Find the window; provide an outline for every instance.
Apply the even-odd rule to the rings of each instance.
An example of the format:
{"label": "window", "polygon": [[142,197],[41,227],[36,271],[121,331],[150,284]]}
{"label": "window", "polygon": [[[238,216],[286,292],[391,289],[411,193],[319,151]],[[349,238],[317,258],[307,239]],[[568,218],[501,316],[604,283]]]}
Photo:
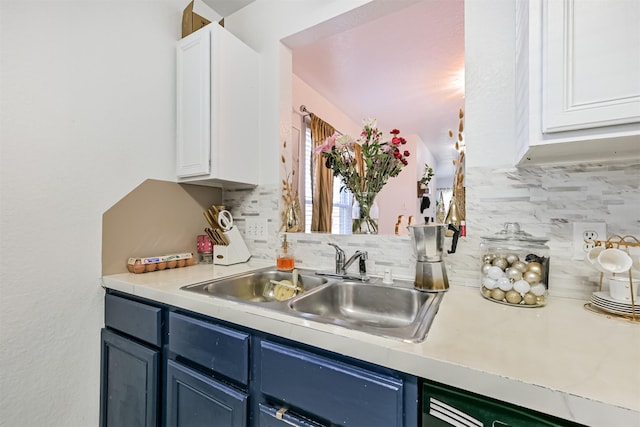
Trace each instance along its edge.
{"label": "window", "polygon": [[[342,179],[339,177],[334,177],[333,192],[332,227],[332,234],[351,234],[351,216],[352,194],[347,190],[341,192]],[[311,228],[312,206],[311,171],[312,137],[307,116],[304,121],[304,176],[304,202],[303,211],[305,227],[305,232],[310,232]]]}

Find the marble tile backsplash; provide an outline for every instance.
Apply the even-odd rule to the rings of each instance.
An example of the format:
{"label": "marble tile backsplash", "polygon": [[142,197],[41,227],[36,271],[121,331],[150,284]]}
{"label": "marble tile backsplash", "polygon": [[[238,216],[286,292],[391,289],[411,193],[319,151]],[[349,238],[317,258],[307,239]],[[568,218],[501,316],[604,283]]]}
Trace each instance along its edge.
{"label": "marble tile backsplash", "polygon": [[[505,222],[519,222],[524,230],[533,235],[547,237],[550,251],[549,295],[587,300],[598,285],[599,275],[582,261],[572,260],[573,222],[606,222],[607,234],[634,235],[640,238],[640,162],[634,161],[536,166],[525,168],[467,168],[467,237],[460,240],[456,253],[444,258],[451,285],[478,286],[481,236],[490,235],[502,229]],[[394,277],[413,280],[415,259],[410,238],[405,236],[375,236],[289,233],[289,240],[294,243],[298,267],[328,270],[333,270],[335,250],[326,243],[336,243],[350,255],[356,250],[363,249],[369,252],[368,268],[371,275],[382,275],[385,269],[390,268]],[[268,260],[274,259],[278,241],[280,219],[278,206],[280,199],[277,187],[261,186],[252,190],[226,190],[223,194],[224,205],[232,209],[240,231],[244,233],[246,217],[266,218],[268,223],[269,240],[245,240],[253,257]],[[445,246],[450,247],[451,243],[448,238]]]}

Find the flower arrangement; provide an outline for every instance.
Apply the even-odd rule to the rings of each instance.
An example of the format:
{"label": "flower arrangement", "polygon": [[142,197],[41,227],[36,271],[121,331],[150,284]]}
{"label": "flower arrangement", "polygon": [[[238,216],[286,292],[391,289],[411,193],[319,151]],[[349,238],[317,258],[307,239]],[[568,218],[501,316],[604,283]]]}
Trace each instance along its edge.
{"label": "flower arrangement", "polygon": [[355,139],[348,135],[341,136],[336,134],[326,139],[322,145],[316,148],[316,153],[321,153],[325,161],[325,166],[333,171],[333,175],[342,178],[341,192],[348,188],[359,205],[359,216],[353,219],[352,232],[357,233],[378,233],[377,220],[371,217],[375,197],[391,177],[396,177],[408,163],[407,158],[411,153],[407,150],[401,150],[401,146],[407,143],[398,129],[393,129],[390,133],[390,140],[384,140],[382,132],[378,130],[376,119],[365,119],[363,123],[363,130],[359,139]]}
{"label": "flower arrangement", "polygon": [[354,194],[366,192],[378,193],[387,182],[389,178],[397,176],[408,163],[406,157],[410,157],[410,152],[406,150],[401,151],[400,146],[408,143],[401,135],[399,129],[394,129],[390,132],[392,136],[390,141],[382,141],[383,133],[377,129],[376,119],[368,119],[363,121],[363,130],[361,134],[361,138],[357,140],[348,135],[340,136],[336,134],[326,139],[322,145],[316,148],[316,152],[321,153],[325,159],[325,166],[333,170],[334,176],[340,176],[343,180],[343,187],[341,191],[346,188]]}

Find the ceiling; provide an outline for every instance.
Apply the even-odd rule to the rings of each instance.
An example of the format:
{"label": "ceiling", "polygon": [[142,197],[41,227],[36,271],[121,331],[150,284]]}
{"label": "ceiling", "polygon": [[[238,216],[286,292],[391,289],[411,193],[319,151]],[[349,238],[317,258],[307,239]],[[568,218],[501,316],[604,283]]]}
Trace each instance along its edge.
{"label": "ceiling", "polygon": [[256,0],[204,0],[202,1],[219,14],[223,18],[228,16],[241,9]]}
{"label": "ceiling", "polygon": [[[420,0],[404,8],[368,22],[299,46],[293,46],[293,72],[357,123],[368,117],[376,117],[381,130],[396,128],[401,130],[403,135],[417,134],[436,158],[441,174],[446,175],[453,171],[452,160],[457,155],[453,146],[455,141],[448,137],[448,130],[458,127],[458,110],[464,106],[464,0]],[[321,117],[321,112],[313,112]]]}

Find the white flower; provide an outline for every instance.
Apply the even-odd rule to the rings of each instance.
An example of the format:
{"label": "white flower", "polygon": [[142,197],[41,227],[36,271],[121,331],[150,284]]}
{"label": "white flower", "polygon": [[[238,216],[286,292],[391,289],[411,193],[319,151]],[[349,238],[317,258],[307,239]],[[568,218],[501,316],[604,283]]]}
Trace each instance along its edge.
{"label": "white flower", "polygon": [[335,146],[337,150],[340,150],[346,147],[348,147],[352,146],[352,144],[356,142],[351,136],[347,135],[343,135],[341,136],[335,140]]}
{"label": "white flower", "polygon": [[362,121],[364,127],[368,127],[372,129],[376,129],[377,127],[377,120],[374,118],[367,118]]}

